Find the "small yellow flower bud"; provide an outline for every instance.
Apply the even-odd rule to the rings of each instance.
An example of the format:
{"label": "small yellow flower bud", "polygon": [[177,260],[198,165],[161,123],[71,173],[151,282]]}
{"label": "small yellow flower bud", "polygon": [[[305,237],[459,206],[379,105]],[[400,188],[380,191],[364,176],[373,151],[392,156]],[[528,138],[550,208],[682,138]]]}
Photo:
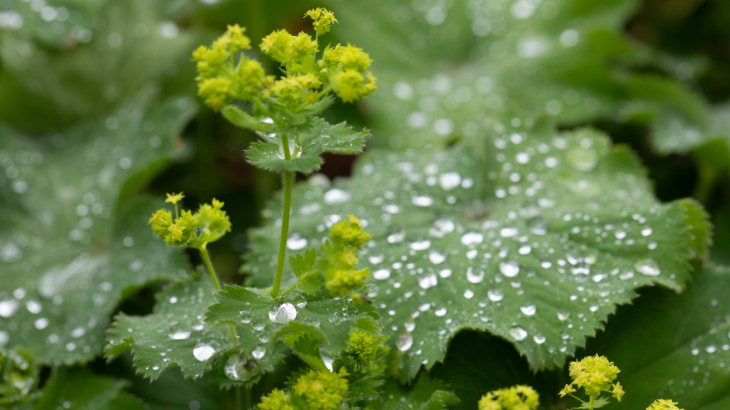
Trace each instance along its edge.
{"label": "small yellow flower bud", "polygon": [[564,388],[559,392],[559,394],[561,397],[565,397],[565,396],[573,393],[577,391],[573,388],[572,384],[566,384]]}
{"label": "small yellow flower bud", "polygon": [[363,72],[368,70],[373,60],[360,48],[348,44],[346,47],[342,47],[338,60],[340,67],[345,70],[353,69],[359,72]]}
{"label": "small yellow flower bud", "polygon": [[646,409],[649,410],[682,410],[677,407],[678,403],[671,400],[660,399],[657,400]]}
{"label": "small yellow flower bud", "polygon": [[348,373],[344,367],[337,373],[331,373],[327,370],[316,371],[312,370],[301,376],[293,387],[294,393],[298,396],[303,397],[306,401],[308,408],[312,410],[335,410],[340,408],[340,402],[346,395],[348,386],[347,379]]}
{"label": "small yellow flower bud", "polygon": [[620,403],[622,398],[625,394],[625,393],[620,383],[616,382],[613,386],[612,393],[612,397],[616,398]]}
{"label": "small yellow flower bud", "polygon": [[171,193],[166,194],[167,197],[165,201],[167,203],[177,204],[179,202],[184,198],[184,194],[181,192],[177,194],[174,193],[170,194]]}
{"label": "small yellow flower bud", "polygon": [[206,104],[215,110],[219,110],[230,104],[233,100],[232,94],[233,88],[233,82],[228,78],[220,76],[222,77],[217,77],[206,79],[199,83],[198,93],[204,100]]}
{"label": "small yellow flower bud", "polygon": [[290,44],[294,37],[285,30],[283,29],[278,31],[275,31],[263,38],[260,47],[263,52],[278,62],[285,63],[287,60]]}
{"label": "small yellow flower bud", "polygon": [[330,24],[338,22],[335,17],[333,12],[327,10],[323,8],[316,8],[308,11],[305,15],[313,19],[314,21],[314,27],[316,32],[318,36],[322,35],[330,31]]}
{"label": "small yellow flower bud", "polygon": [[340,241],[347,246],[350,246],[356,249],[361,249],[362,245],[371,239],[372,235],[364,231],[361,223],[358,218],[353,215],[348,215],[347,219],[343,220],[332,226],[330,230],[330,236],[333,240]]}
{"label": "small yellow flower bud", "polygon": [[598,395],[602,391],[607,391],[609,387],[615,380],[620,370],[604,356],[595,355],[586,357],[579,361],[571,362],[569,369],[569,374],[573,380],[573,384],[579,388],[583,388],[586,395]]}
{"label": "small yellow flower bud", "polygon": [[168,228],[172,225],[173,221],[172,215],[168,210],[160,209],[154,213],[148,222],[151,226],[151,228],[155,234],[163,238],[169,233]]}
{"label": "small yellow flower bud", "polygon": [[267,396],[262,397],[262,402],[257,405],[258,410],[295,410],[288,397],[285,392],[277,389],[273,389]]}
{"label": "small yellow flower bud", "polygon": [[368,73],[368,82],[365,84],[362,74],[354,70],[350,69],[341,72],[334,76],[333,83],[333,87],[337,95],[345,102],[354,102],[364,97],[377,89],[375,82],[376,79]]}
{"label": "small yellow flower bud", "polygon": [[263,68],[259,62],[243,57],[240,61],[238,66],[235,84],[237,88],[235,97],[240,100],[245,101],[251,100],[262,88],[264,83],[264,72]]}
{"label": "small yellow flower bud", "polygon": [[241,27],[237,24],[233,25],[228,25],[228,30],[226,34],[230,40],[229,43],[232,52],[240,50],[247,50],[251,49],[250,43],[250,39],[244,34],[245,28]]}
{"label": "small yellow flower bud", "polygon": [[368,267],[361,270],[352,269],[335,271],[333,277],[327,281],[325,286],[334,297],[349,295],[352,290],[360,288],[365,285],[365,280],[370,277],[370,272]]}

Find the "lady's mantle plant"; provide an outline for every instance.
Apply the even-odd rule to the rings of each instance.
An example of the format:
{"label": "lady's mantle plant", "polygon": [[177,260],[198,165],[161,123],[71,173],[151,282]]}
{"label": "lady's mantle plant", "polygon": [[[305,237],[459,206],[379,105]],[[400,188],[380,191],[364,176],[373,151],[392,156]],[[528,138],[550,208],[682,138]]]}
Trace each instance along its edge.
{"label": "lady's mantle plant", "polygon": [[323,9],[309,10],[306,15],[314,20],[316,38],[302,32],[295,36],[284,30],[274,31],[263,39],[260,45],[260,50],[282,65],[284,76],[278,79],[271,75],[266,76],[260,63],[242,54],[241,50],[251,50],[250,40],[239,25],[229,26],[228,31],[209,47],[200,46],[192,55],[197,62],[199,94],[211,108],[222,111],[225,117],[235,124],[258,132],[263,141],[255,143],[246,153],[248,160],[257,167],[284,174],[284,206],[275,279],[271,294],[272,298],[279,295],[285,259],[291,201],[291,191],[295,172],[309,173],[319,168],[322,162],[320,155],[325,152],[355,153],[362,150],[367,132],[354,133],[342,124],[332,126],[314,116],[333,103],[335,94],[345,102],[357,101],[377,89],[375,78],[369,70],[372,61],[366,52],[351,45],[326,46],[319,58],[319,36],[328,32],[331,24],[337,21],[332,13]]}

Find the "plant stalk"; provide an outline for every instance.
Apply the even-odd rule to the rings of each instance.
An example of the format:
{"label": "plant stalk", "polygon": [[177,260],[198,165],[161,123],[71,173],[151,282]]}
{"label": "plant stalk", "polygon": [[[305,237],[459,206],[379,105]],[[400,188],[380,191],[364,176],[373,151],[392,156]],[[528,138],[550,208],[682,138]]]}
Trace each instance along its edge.
{"label": "plant stalk", "polygon": [[[219,293],[222,290],[218,279],[213,266],[208,252],[206,247],[207,243],[202,245],[199,249],[206,265],[208,271],[212,279],[216,289]],[[238,345],[238,339],[233,325],[229,326],[231,332],[234,344]]]}
{"label": "plant stalk", "polygon": [[[282,280],[288,235],[289,223],[291,207],[291,196],[294,172],[290,171],[284,171],[284,183],[283,190],[284,196],[282,222],[278,257],[274,283],[272,288],[271,295],[274,298],[278,296]],[[283,133],[282,138],[282,143],[285,159],[287,161],[291,160],[291,154],[289,150],[289,139],[287,135]]]}

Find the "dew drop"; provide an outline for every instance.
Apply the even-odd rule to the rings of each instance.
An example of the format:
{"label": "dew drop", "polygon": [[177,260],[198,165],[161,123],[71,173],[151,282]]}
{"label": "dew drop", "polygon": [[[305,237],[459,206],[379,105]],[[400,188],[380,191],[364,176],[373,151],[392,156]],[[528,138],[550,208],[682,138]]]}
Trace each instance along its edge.
{"label": "dew drop", "polygon": [[471,283],[479,283],[483,281],[485,275],[484,271],[479,271],[479,272],[475,274],[472,268],[473,267],[469,267],[466,274],[467,280]]}
{"label": "dew drop", "polygon": [[306,238],[301,237],[300,233],[293,233],[287,240],[287,248],[293,250],[300,250],[306,247],[308,242]]}
{"label": "dew drop", "polygon": [[648,259],[643,259],[636,262],[634,266],[637,271],[642,274],[648,276],[658,276],[661,272],[659,267],[657,263],[653,259],[647,258]]}
{"label": "dew drop", "polygon": [[503,237],[512,237],[518,234],[518,228],[506,227],[500,230],[500,235]]}
{"label": "dew drop", "polygon": [[471,299],[474,295],[473,291],[467,289],[464,293],[464,297],[467,299]]}
{"label": "dew drop", "polygon": [[275,323],[284,324],[288,323],[293,320],[297,317],[297,312],[296,307],[292,304],[287,302],[282,304],[273,310],[269,311],[268,315],[270,320]]}
{"label": "dew drop", "polygon": [[185,326],[181,325],[175,325],[170,328],[170,332],[168,334],[169,337],[174,340],[184,340],[190,337],[191,333]]}
{"label": "dew drop", "polygon": [[546,337],[541,333],[536,333],[538,334],[534,335],[533,340],[534,340],[536,344],[541,344],[545,342],[546,341]]}
{"label": "dew drop", "polygon": [[473,232],[468,232],[461,237],[461,243],[468,246],[480,244],[483,240],[484,238],[482,234],[481,233]]}
{"label": "dew drop", "polygon": [[444,316],[447,312],[447,309],[445,308],[441,308],[435,311],[434,312],[435,315],[440,317]]}
{"label": "dew drop", "polygon": [[193,350],[193,354],[195,358],[199,361],[206,361],[215,354],[216,350],[208,344],[202,343],[198,343]]}
{"label": "dew drop", "polygon": [[240,381],[246,381],[251,379],[258,375],[260,371],[258,364],[254,361],[246,359],[242,359],[237,355],[233,355],[228,360],[224,368],[224,371],[227,377],[233,380]]}
{"label": "dew drop", "polygon": [[557,316],[560,321],[564,321],[568,320],[570,316],[570,312],[564,309],[557,312]]}
{"label": "dew drop", "polygon": [[527,333],[525,329],[520,326],[513,326],[509,331],[509,335],[516,341],[520,341],[524,340],[527,336]]}
{"label": "dew drop", "polygon": [[439,185],[445,190],[451,190],[459,186],[461,182],[461,177],[458,173],[454,172],[449,172],[440,175],[439,180]]}
{"label": "dew drop", "polygon": [[521,312],[527,316],[531,316],[535,314],[536,312],[536,307],[535,303],[527,302],[520,307]]}
{"label": "dew drop", "polygon": [[519,273],[520,269],[517,263],[513,261],[509,261],[511,262],[500,262],[499,268],[501,273],[505,276],[508,277],[514,277]]}
{"label": "dew drop", "polygon": [[502,300],[504,296],[503,292],[499,289],[490,289],[487,294],[490,301],[497,302]]}
{"label": "dew drop", "polygon": [[413,344],[413,338],[410,332],[408,332],[400,335],[399,336],[396,345],[399,351],[405,352],[411,348]]}
{"label": "dew drop", "polygon": [[350,197],[349,193],[343,190],[339,189],[331,189],[324,194],[324,202],[329,205],[332,205],[342,203],[349,201]]}
{"label": "dew drop", "polygon": [[266,353],[266,349],[264,346],[258,345],[260,346],[256,346],[252,352],[252,356],[257,359],[260,359],[264,357]]}
{"label": "dew drop", "polygon": [[445,261],[446,257],[446,256],[438,252],[439,251],[432,250],[429,254],[429,259],[432,263],[437,265]]}
{"label": "dew drop", "polygon": [[413,250],[419,251],[428,249],[432,243],[428,240],[422,240],[424,241],[419,241],[413,242],[409,244],[409,247]]}
{"label": "dew drop", "polygon": [[8,318],[14,314],[17,309],[19,305],[17,301],[12,299],[8,300],[0,301],[0,316]]}
{"label": "dew drop", "polygon": [[373,276],[375,279],[382,280],[386,279],[390,277],[390,271],[387,269],[381,269],[374,272],[373,271]]}
{"label": "dew drop", "polygon": [[435,274],[432,274],[424,276],[418,278],[419,287],[423,289],[427,289],[436,286],[438,282],[437,275]]}

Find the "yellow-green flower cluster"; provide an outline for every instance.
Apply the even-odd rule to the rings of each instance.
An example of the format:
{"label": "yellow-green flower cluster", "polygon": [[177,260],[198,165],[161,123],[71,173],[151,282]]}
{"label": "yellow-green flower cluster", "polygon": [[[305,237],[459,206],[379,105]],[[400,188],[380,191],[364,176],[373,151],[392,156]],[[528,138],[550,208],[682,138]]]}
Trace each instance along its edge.
{"label": "yellow-green flower cluster", "polygon": [[322,58],[319,63],[322,68],[328,72],[331,84],[333,89],[340,98],[345,102],[353,102],[360,99],[377,90],[376,79],[369,70],[372,60],[369,55],[359,48],[351,45],[343,46],[339,44],[333,48],[328,46],[325,50]]}
{"label": "yellow-green flower cluster", "polygon": [[305,15],[311,18],[314,22],[314,27],[318,37],[319,36],[325,34],[330,31],[330,27],[332,23],[338,22],[332,12],[322,8],[317,8],[308,11]]}
{"label": "yellow-green flower cluster", "polygon": [[646,409],[649,410],[682,410],[677,407],[677,402],[670,400],[658,399]]}
{"label": "yellow-green flower cluster", "polygon": [[529,386],[521,385],[512,386],[512,387],[496,390],[485,394],[480,400],[478,404],[480,410],[536,410],[539,405],[539,396],[537,392]]}
{"label": "yellow-green flower cluster", "polygon": [[355,268],[357,264],[357,251],[362,250],[362,245],[368,241],[372,236],[363,230],[362,225],[355,216],[349,215],[346,219],[334,225],[330,231],[331,242],[326,243],[323,247],[323,256],[320,260],[324,261],[322,270],[326,278],[325,286],[333,296],[342,296],[349,295],[355,298],[360,296],[352,293],[352,291],[363,287],[366,279],[371,275],[368,267],[360,270]]}
{"label": "yellow-green flower cluster", "polygon": [[196,79],[198,84],[198,93],[210,107],[216,110],[220,110],[235,100],[250,101],[264,86],[264,70],[259,62],[241,55],[236,62],[236,52],[251,49],[250,40],[244,33],[245,29],[237,25],[228,26],[228,30],[209,47],[201,46],[193,52],[193,58],[197,63],[198,75]]}
{"label": "yellow-green flower cluster", "polygon": [[274,32],[263,38],[260,47],[262,51],[273,59],[285,66],[293,65],[302,62],[302,60],[315,54],[320,50],[317,41],[313,39],[308,34],[301,32],[296,36],[291,35],[287,30],[282,29]]}
{"label": "yellow-green flower cluster", "polygon": [[620,403],[622,396],[625,394],[619,382],[610,385],[615,381],[620,370],[604,356],[587,356],[579,361],[571,362],[569,369],[569,375],[574,380],[558,393],[563,397],[572,393],[581,388],[584,389],[585,394],[589,396],[595,396],[603,392],[610,392]]}
{"label": "yellow-green flower cluster", "polygon": [[348,342],[348,355],[353,358],[357,369],[366,370],[379,366],[376,362],[378,358],[382,355],[383,350],[387,351],[387,348],[380,345],[384,340],[373,335],[360,331],[352,333]]}
{"label": "yellow-green flower cluster", "polygon": [[310,410],[335,410],[339,408],[340,401],[345,397],[348,387],[347,379],[348,374],[346,369],[342,368],[336,373],[332,373],[327,370],[323,370],[317,371],[311,370],[300,378],[293,387],[293,391],[295,395],[304,399]]}
{"label": "yellow-green flower cluster", "polygon": [[175,216],[170,212],[164,209],[157,210],[148,221],[154,233],[165,240],[166,244],[181,247],[188,247],[199,248],[210,242],[215,241],[231,230],[231,224],[226,212],[222,210],[224,203],[213,198],[212,204],[205,204],[200,207],[197,213],[193,214],[189,211],[183,210],[178,214],[177,203],[185,196],[181,194],[168,194],[166,202],[175,204]]}
{"label": "yellow-green flower cluster", "polygon": [[290,392],[274,389],[269,395],[262,397],[262,402],[257,405],[258,410],[293,410],[297,409],[318,410],[336,410],[341,408],[340,403],[347,393],[348,386],[347,377],[349,373],[343,368],[336,372],[332,373],[327,370],[316,371],[312,370],[302,375],[292,387]]}
{"label": "yellow-green flower cluster", "polygon": [[278,389],[274,389],[269,395],[262,398],[262,402],[257,405],[258,410],[296,410],[290,401],[288,395],[283,391]]}

